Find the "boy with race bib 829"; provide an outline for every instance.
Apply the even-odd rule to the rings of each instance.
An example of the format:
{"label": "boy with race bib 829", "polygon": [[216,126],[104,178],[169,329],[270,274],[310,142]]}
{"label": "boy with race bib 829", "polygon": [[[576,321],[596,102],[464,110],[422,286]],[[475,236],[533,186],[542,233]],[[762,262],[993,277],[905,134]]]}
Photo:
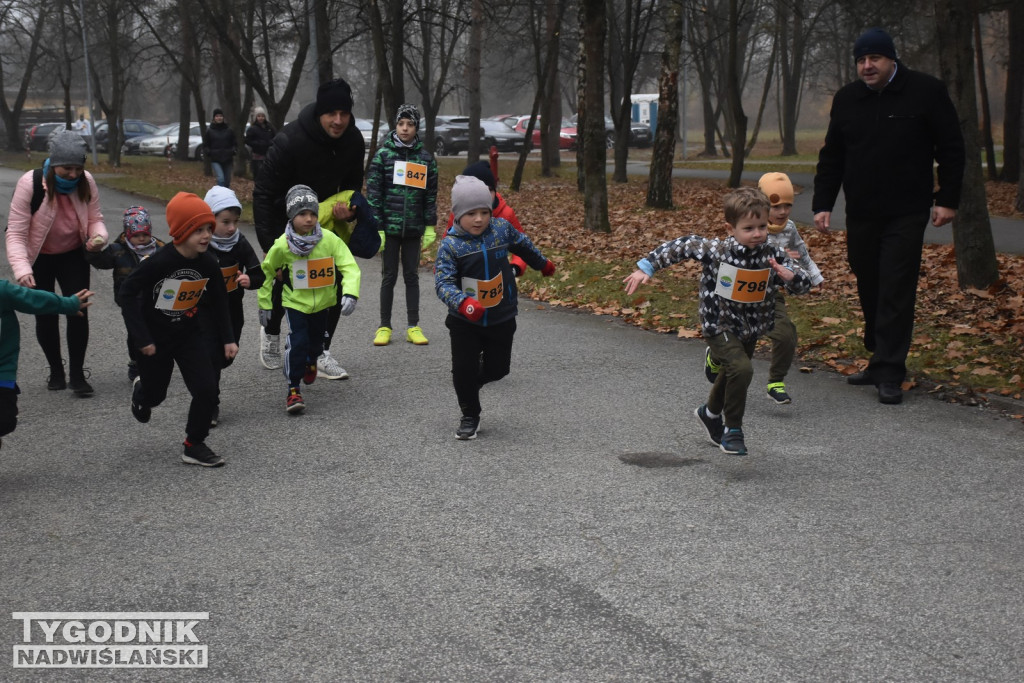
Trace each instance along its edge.
{"label": "boy with race bib 829", "polygon": [[348,316],[354,311],[359,294],[361,272],[350,251],[340,237],[322,229],[318,221],[318,198],[312,189],[304,185],[295,185],[286,194],[286,214],[289,219],[284,232],[273,244],[261,265],[266,278],[259,291],[260,323],[265,326],[271,313],[274,282],[278,277],[283,281],[282,302],[290,326],[284,354],[284,373],[288,380],[289,391],[286,400],[286,411],[290,414],[299,414],[305,410],[305,402],[299,390],[300,382],[311,384],[317,377],[317,359],[322,353],[326,336],[330,309],[338,300],[337,279],[341,280],[341,314]]}
{"label": "boy with race bib 829", "polygon": [[809,292],[811,284],[807,275],[784,251],[768,242],[768,218],[770,203],[760,189],[739,188],[725,197],[724,203],[727,237],[710,239],[694,235],[679,238],[662,244],[637,263],[638,269],[624,279],[627,294],[633,294],[639,286],[649,281],[656,271],[686,259],[700,261],[703,265],[699,288],[699,313],[703,334],[711,350],[712,360],[721,368],[705,404],[696,409],[695,413],[712,442],[731,455],[747,455],[742,428],[747,392],[753,373],[751,361],[757,340],[772,330],[775,318],[775,298],[780,285],[797,294]]}

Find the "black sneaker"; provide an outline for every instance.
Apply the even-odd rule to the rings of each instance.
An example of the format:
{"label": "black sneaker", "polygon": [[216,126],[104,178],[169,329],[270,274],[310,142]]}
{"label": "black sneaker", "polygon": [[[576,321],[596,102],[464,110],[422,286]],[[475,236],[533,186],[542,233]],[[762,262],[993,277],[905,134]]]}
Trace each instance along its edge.
{"label": "black sneaker", "polygon": [[777,404],[782,405],[791,404],[791,398],[786,391],[784,382],[774,382],[768,384],[766,388],[767,396]]}
{"label": "black sneaker", "polygon": [[707,406],[703,405],[695,409],[694,413],[706,431],[709,439],[714,445],[720,445],[724,428],[723,420],[720,414],[717,418],[711,418],[707,416]]}
{"label": "black sneaker", "polygon": [[724,453],[732,455],[747,455],[747,450],[745,446],[743,431],[739,428],[726,428],[721,438],[720,448]]}
{"label": "black sneaker", "polygon": [[215,407],[211,416],[210,427],[213,428],[217,426],[219,422],[219,407]]}
{"label": "black sneaker", "polygon": [[713,384],[716,380],[721,368],[720,364],[714,362],[711,357],[711,351],[710,347],[707,347],[705,353],[705,358],[704,369],[705,375],[708,381]]}
{"label": "black sneaker", "polygon": [[131,404],[131,411],[136,420],[141,423],[147,423],[151,417],[151,408],[141,403],[141,378],[134,379]]}
{"label": "black sneaker", "polygon": [[89,370],[83,370],[78,372],[72,371],[69,382],[70,389],[78,396],[82,397],[91,396],[94,392],[93,387],[87,382],[85,373]]}
{"label": "black sneaker", "polygon": [[138,367],[136,361],[133,360],[128,362],[128,370],[127,370],[129,381],[134,382],[135,378],[139,376],[139,372]]}
{"label": "black sneaker", "polygon": [[55,369],[51,366],[47,384],[47,390],[63,390],[67,388],[67,385],[63,367]]}
{"label": "black sneaker", "polygon": [[184,463],[198,465],[205,467],[219,467],[225,464],[224,459],[217,455],[208,447],[202,442],[190,445],[185,443],[181,459]]}
{"label": "black sneaker", "polygon": [[457,440],[471,440],[476,438],[480,422],[479,416],[475,417],[464,415],[461,419],[460,424],[456,433]]}

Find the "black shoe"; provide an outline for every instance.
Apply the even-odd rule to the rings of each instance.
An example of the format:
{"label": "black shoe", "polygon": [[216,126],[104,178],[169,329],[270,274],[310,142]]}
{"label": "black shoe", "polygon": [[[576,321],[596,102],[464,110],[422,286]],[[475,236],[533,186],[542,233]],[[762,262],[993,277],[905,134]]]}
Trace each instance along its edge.
{"label": "black shoe", "polygon": [[67,388],[67,385],[63,368],[55,369],[51,368],[47,383],[47,390],[63,390]]}
{"label": "black shoe", "polygon": [[705,351],[704,368],[705,376],[709,383],[714,384],[721,369],[721,365],[713,361],[711,357],[711,350],[708,346]]}
{"label": "black shoe", "polygon": [[711,442],[716,445],[720,445],[724,428],[724,424],[721,415],[715,418],[711,418],[707,416],[707,406],[703,405],[695,409],[694,413],[706,431],[708,437]]}
{"label": "black shoe", "polygon": [[479,427],[480,420],[479,416],[475,417],[464,415],[461,419],[460,424],[456,433],[457,440],[471,440],[476,438]]}
{"label": "black shoe", "polygon": [[732,455],[747,455],[747,450],[745,446],[743,431],[739,428],[729,428],[724,431],[719,447],[724,453]]}
{"label": "black shoe", "polygon": [[774,382],[767,385],[767,396],[778,405],[786,405],[791,403],[791,398],[786,391],[784,382]]}
{"label": "black shoe", "polygon": [[78,396],[82,397],[91,396],[94,391],[92,387],[86,380],[85,370],[77,372],[72,372],[70,377],[69,386],[72,391]]}
{"label": "black shoe", "polygon": [[185,444],[183,448],[183,453],[180,459],[185,463],[199,465],[205,467],[219,467],[225,464],[224,459],[217,455],[208,447],[202,442],[190,445]]}
{"label": "black shoe", "polygon": [[878,384],[878,398],[880,403],[893,405],[902,403],[903,393],[900,383],[886,382]]}
{"label": "black shoe", "polygon": [[847,383],[851,385],[860,386],[873,385],[876,383],[867,371],[862,371],[848,376],[846,379]]}
{"label": "black shoe", "polygon": [[137,377],[134,381],[131,404],[131,411],[136,420],[141,423],[147,423],[151,417],[151,408],[141,403],[141,379]]}

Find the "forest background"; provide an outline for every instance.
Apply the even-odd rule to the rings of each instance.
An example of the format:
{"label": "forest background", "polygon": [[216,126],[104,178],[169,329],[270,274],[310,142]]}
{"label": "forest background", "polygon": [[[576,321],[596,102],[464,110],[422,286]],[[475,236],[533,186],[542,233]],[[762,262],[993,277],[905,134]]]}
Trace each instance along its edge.
{"label": "forest background", "polygon": [[[1024,186],[1020,175],[1024,70],[1024,2],[971,0],[877,1],[822,0],[594,1],[371,0],[367,2],[260,0],[60,0],[54,3],[0,1],[0,111],[8,151],[21,150],[28,112],[50,111],[68,124],[80,113],[93,120],[198,121],[204,129],[215,106],[221,108],[235,131],[243,130],[255,106],[264,106],[273,125],[279,127],[315,96],[316,84],[341,75],[354,87],[356,115],[372,122],[374,140],[400,102],[415,102],[423,110],[422,138],[431,147],[435,118],[442,113],[466,114],[474,130],[482,116],[505,113],[528,114],[541,131],[540,153],[526,151],[502,172],[511,201],[541,245],[558,253],[561,274],[551,283],[522,283],[536,298],[583,307],[662,330],[695,336],[690,272],[681,267],[649,294],[626,302],[617,290],[625,269],[660,240],[686,232],[717,232],[720,197],[757,158],[779,171],[814,162],[833,91],[856,77],[850,47],[865,27],[883,26],[893,35],[904,64],[943,77],[960,112],[969,155],[964,200],[953,230],[955,246],[926,250],[914,378],[958,400],[973,400],[976,389],[1020,396],[1023,330],[1018,257],[995,254],[988,218],[1024,209]],[[841,238],[804,233],[815,259],[831,274],[827,286],[798,305],[803,358],[853,372],[864,357],[857,336],[858,318]],[[201,164],[122,160],[116,124],[109,152],[94,169],[115,182],[202,188],[210,184]],[[655,146],[648,155],[627,147],[631,92],[657,92],[660,98]],[[727,183],[689,183],[672,178],[671,170],[695,159],[721,159],[731,173]],[[558,153],[558,121],[574,113],[579,117],[576,153]],[[466,158],[444,165],[446,179],[487,151],[471,146]],[[627,162],[642,153],[649,177],[628,177]],[[617,131],[615,147],[607,149],[604,116],[610,117]],[[22,154],[7,163],[36,163]]]}

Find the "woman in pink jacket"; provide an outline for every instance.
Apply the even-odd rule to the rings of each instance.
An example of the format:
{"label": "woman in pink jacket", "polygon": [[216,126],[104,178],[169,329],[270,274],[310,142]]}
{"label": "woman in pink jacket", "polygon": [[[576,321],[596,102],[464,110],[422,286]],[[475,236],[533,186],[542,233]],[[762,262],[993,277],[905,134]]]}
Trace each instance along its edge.
{"label": "woman in pink jacket", "polygon": [[[7,256],[16,281],[23,286],[53,292],[58,282],[65,296],[89,288],[90,268],[81,250],[100,251],[108,239],[100,210],[96,182],[84,169],[86,153],[84,140],[73,131],[60,131],[50,141],[50,156],[43,164],[40,193],[37,171],[26,172],[18,181],[11,204],[6,239]],[[36,336],[50,366],[48,389],[61,391],[69,386],[79,396],[90,396],[94,391],[86,380],[84,363],[89,334],[88,317],[83,309],[83,317],[67,317],[67,339],[70,377],[65,378],[57,315],[36,315]]]}

